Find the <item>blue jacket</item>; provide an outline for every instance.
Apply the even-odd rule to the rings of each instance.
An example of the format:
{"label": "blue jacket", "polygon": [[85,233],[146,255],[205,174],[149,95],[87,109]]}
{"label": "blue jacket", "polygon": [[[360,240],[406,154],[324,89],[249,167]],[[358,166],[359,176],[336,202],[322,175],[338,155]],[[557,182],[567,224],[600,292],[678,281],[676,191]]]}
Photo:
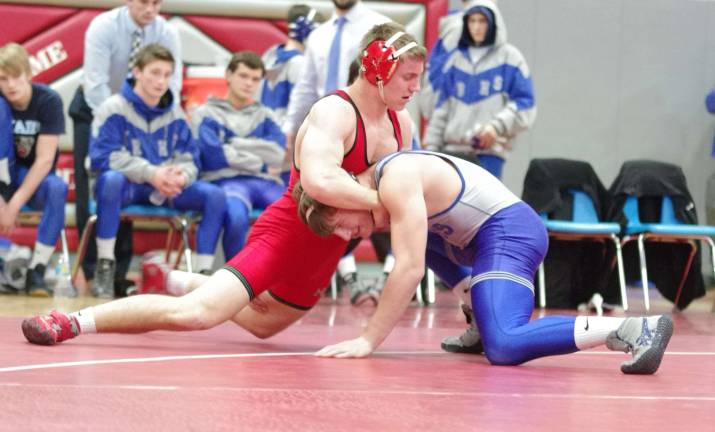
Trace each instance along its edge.
{"label": "blue jacket", "polygon": [[14,145],[12,123],[12,113],[10,107],[3,97],[0,97],[0,182],[9,185],[13,176],[14,164]]}
{"label": "blue jacket", "polygon": [[172,94],[168,90],[157,107],[150,107],[135,93],[132,87],[133,80],[126,80],[120,93],[112,96],[102,103],[95,114],[89,152],[92,170],[102,172],[109,170],[120,171],[133,183],[149,183],[159,166],[172,164],[180,167],[187,178],[187,186],[197,179],[199,167],[198,147],[192,136],[190,128],[180,107],[174,106]]}

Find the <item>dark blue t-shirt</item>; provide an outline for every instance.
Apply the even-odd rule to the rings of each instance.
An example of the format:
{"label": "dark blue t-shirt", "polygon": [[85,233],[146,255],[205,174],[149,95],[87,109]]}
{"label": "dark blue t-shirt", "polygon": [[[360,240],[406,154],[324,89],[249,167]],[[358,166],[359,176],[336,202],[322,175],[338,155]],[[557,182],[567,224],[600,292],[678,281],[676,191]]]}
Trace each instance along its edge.
{"label": "dark blue t-shirt", "polygon": [[36,147],[37,137],[41,134],[60,135],[65,133],[65,121],[62,101],[58,93],[44,84],[32,83],[32,97],[26,110],[20,111],[12,108],[13,135],[15,148],[15,163],[20,166],[31,167],[36,157]]}

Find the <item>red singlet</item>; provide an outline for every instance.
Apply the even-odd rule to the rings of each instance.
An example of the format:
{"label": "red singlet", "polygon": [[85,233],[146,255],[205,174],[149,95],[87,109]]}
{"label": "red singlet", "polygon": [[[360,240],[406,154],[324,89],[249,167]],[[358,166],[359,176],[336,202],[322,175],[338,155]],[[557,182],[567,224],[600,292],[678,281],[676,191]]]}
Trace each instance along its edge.
{"label": "red singlet", "polygon": [[[296,204],[291,195],[293,186],[301,174],[293,165],[288,189],[280,198],[265,210],[254,224],[244,248],[226,264],[225,268],[235,274],[249,291],[249,295],[253,298],[266,290],[277,300],[292,307],[303,310],[309,309],[318,302],[323,291],[329,284],[338,262],[345,252],[347,242],[334,235],[324,238],[316,235],[299,220]],[[357,174],[369,168],[365,127],[361,116],[356,106],[344,91],[339,90],[334,93],[353,105],[356,116],[356,134],[354,144],[345,155],[341,166],[344,170]],[[388,114],[394,130],[398,150],[402,149],[403,144],[399,122],[394,111],[388,109]]]}

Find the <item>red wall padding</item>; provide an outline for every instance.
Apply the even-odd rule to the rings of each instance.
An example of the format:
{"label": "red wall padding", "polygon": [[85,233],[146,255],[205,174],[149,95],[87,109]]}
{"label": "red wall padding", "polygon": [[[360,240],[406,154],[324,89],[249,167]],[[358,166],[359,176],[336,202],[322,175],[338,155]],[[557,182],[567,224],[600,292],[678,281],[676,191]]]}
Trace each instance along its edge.
{"label": "red wall padding", "polygon": [[12,42],[22,43],[37,34],[49,28],[76,13],[78,9],[59,7],[0,4],[0,28],[3,30],[0,33],[0,45]]}

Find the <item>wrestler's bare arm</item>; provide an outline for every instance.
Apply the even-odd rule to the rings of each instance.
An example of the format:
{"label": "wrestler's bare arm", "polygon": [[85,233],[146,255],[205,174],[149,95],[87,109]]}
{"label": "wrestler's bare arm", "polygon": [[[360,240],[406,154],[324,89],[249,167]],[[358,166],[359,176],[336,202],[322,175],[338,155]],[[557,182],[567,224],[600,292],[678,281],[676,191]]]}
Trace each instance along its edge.
{"label": "wrestler's bare arm", "polygon": [[418,172],[394,171],[382,178],[380,188],[382,203],[390,214],[392,247],[396,262],[394,268],[388,277],[378,305],[374,314],[360,337],[323,348],[316,355],[326,357],[346,358],[367,356],[381,344],[394,327],[408,306],[416,288],[424,273],[424,260],[427,237],[427,214],[422,188]]}
{"label": "wrestler's bare arm", "polygon": [[341,168],[346,142],[352,143],[356,128],[354,110],[348,103],[337,97],[326,97],[315,104],[306,120],[305,131],[297,144],[297,163],[301,170],[301,183],[306,192],[319,201],[331,206],[348,209],[375,209],[379,204],[376,191],[363,187],[356,182]]}

